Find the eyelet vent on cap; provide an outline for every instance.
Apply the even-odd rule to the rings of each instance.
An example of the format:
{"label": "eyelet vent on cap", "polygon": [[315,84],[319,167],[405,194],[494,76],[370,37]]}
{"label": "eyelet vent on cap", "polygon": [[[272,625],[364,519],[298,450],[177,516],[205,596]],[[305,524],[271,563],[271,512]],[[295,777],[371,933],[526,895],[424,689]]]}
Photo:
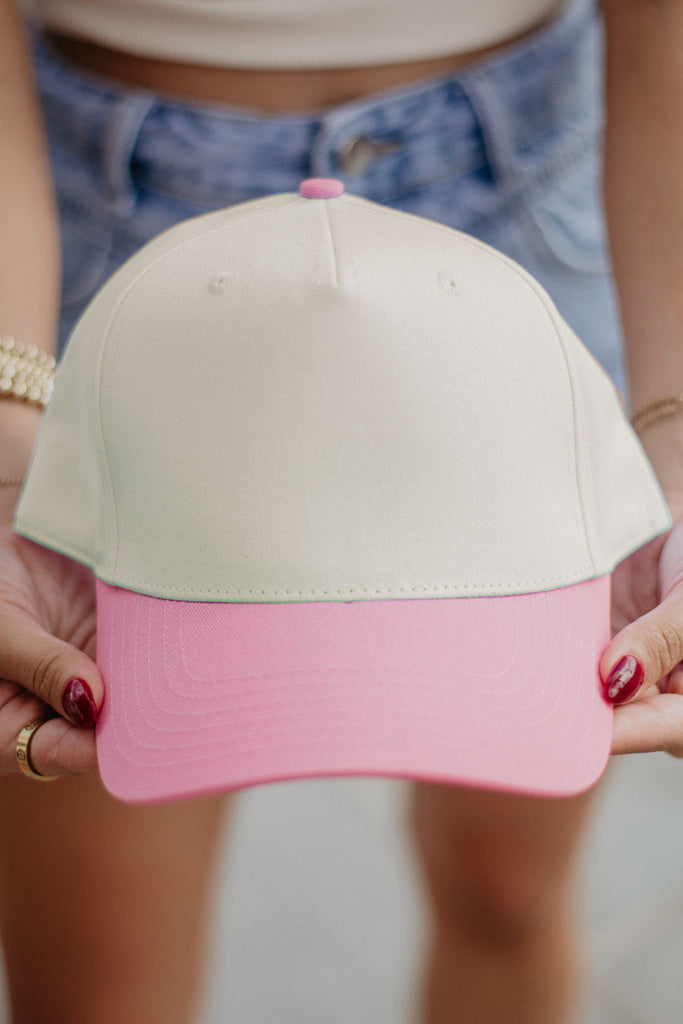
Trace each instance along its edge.
{"label": "eyelet vent on cap", "polygon": [[462,290],[462,283],[457,279],[448,271],[441,271],[438,275],[438,283],[442,290],[450,294],[459,294]]}
{"label": "eyelet vent on cap", "polygon": [[230,270],[226,270],[221,272],[210,279],[208,283],[208,288],[212,293],[217,294],[224,293],[234,278],[234,272]]}

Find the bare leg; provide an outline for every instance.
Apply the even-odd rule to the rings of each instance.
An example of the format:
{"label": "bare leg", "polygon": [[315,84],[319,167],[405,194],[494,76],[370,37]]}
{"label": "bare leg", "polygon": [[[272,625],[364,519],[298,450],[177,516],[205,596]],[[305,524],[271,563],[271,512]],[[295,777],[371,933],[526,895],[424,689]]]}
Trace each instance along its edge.
{"label": "bare leg", "polygon": [[50,784],[33,783],[19,776],[0,779],[0,927],[7,969],[14,1024],[120,1024],[125,1021],[143,1021],[147,1024],[186,1024],[193,1019],[203,978],[203,961],[207,900],[224,808],[233,798],[209,797],[148,807],[127,806],[109,797],[96,777],[67,778]]}
{"label": "bare leg", "polygon": [[411,825],[425,877],[433,924],[421,994],[421,1024],[566,1024],[571,1018],[579,976],[572,893],[574,859],[591,802],[592,791],[576,797],[556,799],[531,798],[428,783],[412,783]]}

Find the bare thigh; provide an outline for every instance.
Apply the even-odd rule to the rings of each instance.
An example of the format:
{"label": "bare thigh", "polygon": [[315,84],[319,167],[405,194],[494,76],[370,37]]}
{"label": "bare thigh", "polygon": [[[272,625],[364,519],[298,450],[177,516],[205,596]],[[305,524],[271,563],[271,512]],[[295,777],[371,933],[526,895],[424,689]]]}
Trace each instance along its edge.
{"label": "bare thigh", "polygon": [[593,800],[594,789],[578,796],[549,799],[486,791],[435,783],[417,782],[411,783],[410,820],[415,847],[421,862],[437,930],[464,929],[485,939],[516,942],[543,931],[560,911],[573,879],[576,857]]}
{"label": "bare thigh", "polygon": [[207,797],[147,807],[126,806],[110,797],[96,777],[67,778],[47,785],[16,777],[0,779],[0,926],[15,1024],[117,1024],[128,1019],[153,1024],[184,1024],[191,1020],[201,986],[208,895],[226,807],[232,811],[235,795]]}

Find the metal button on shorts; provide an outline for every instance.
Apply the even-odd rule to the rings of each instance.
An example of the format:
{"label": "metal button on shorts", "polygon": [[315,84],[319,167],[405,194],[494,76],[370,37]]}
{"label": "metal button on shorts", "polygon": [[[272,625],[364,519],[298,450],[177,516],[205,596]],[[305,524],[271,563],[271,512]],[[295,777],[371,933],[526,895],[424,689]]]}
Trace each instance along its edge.
{"label": "metal button on shorts", "polygon": [[356,136],[348,140],[338,152],[337,157],[339,165],[344,172],[353,175],[362,174],[373,161],[382,154],[394,151],[400,147],[400,143],[394,142],[383,142],[370,140],[363,136]]}

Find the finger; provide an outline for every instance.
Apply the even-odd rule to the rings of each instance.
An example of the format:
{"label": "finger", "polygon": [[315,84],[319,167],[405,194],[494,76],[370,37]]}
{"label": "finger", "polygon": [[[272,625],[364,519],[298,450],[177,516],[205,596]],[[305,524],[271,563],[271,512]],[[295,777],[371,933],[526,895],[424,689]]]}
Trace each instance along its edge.
{"label": "finger", "polygon": [[37,730],[32,741],[30,752],[32,763],[36,772],[48,776],[75,775],[95,773],[98,769],[96,753],[95,733],[93,729],[88,730],[76,729],[62,718],[58,717],[50,720]]}
{"label": "finger", "polygon": [[[94,730],[77,729],[61,717],[55,717],[46,722],[35,731],[31,740],[30,753],[31,763],[37,773],[49,776],[57,776],[92,773],[97,771],[97,762]],[[32,720],[47,717],[52,713],[47,706],[15,684],[2,682],[2,698],[0,702],[0,774],[20,772],[16,757],[17,740],[22,729]]]}
{"label": "finger", "polygon": [[659,590],[663,600],[667,598],[683,580],[683,521],[676,521],[662,548],[658,563],[658,580]]}
{"label": "finger", "polygon": [[679,664],[673,670],[666,679],[660,682],[660,689],[664,692],[674,694],[683,695],[683,665]]}
{"label": "finger", "polygon": [[95,723],[104,694],[102,677],[94,661],[78,648],[53,636],[31,617],[20,609],[4,606],[0,610],[0,677],[19,683],[78,727],[88,729]]}
{"label": "finger", "polygon": [[612,741],[612,754],[619,754],[655,751],[665,751],[677,757],[683,757],[683,702],[679,694],[659,694],[615,708]]}
{"label": "finger", "polygon": [[605,697],[610,703],[618,705],[631,700],[645,688],[656,685],[674,669],[683,659],[683,584],[679,583],[658,606],[626,626],[612,638],[604,650],[599,662],[599,671],[603,684]]}

